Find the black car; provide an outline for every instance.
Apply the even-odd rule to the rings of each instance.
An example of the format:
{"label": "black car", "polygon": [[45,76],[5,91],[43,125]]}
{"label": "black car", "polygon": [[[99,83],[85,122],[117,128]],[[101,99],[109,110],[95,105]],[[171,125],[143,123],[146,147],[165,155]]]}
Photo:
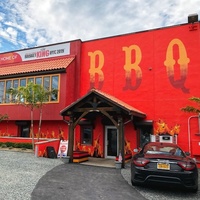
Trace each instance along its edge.
{"label": "black car", "polygon": [[132,185],[150,184],[153,183],[164,184],[172,186],[176,185],[179,186],[184,187],[191,191],[196,192],[198,191],[198,169],[195,160],[190,157],[189,153],[185,153],[178,145],[170,143],[148,142],[141,150],[141,151],[134,155],[131,161],[131,179]]}

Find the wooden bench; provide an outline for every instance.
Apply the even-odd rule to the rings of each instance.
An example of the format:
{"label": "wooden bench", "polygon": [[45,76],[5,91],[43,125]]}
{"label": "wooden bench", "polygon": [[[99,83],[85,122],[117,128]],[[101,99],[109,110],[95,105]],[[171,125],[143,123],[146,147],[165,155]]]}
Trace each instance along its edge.
{"label": "wooden bench", "polygon": [[73,162],[75,163],[79,163],[83,162],[88,161],[89,154],[87,153],[89,152],[81,151],[74,151],[73,154]]}

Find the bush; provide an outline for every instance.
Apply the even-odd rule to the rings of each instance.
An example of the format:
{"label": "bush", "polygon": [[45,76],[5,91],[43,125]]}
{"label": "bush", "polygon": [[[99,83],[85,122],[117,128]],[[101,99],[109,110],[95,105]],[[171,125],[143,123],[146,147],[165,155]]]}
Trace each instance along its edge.
{"label": "bush", "polygon": [[8,147],[13,147],[13,144],[15,144],[11,142],[7,142],[4,144]]}
{"label": "bush", "polygon": [[2,143],[1,146],[1,148],[7,148],[6,144]]}
{"label": "bush", "polygon": [[1,141],[0,146],[3,148],[7,148],[5,147],[12,148],[10,147],[17,148],[32,149],[32,144],[30,143],[18,143],[8,142],[2,143]]}

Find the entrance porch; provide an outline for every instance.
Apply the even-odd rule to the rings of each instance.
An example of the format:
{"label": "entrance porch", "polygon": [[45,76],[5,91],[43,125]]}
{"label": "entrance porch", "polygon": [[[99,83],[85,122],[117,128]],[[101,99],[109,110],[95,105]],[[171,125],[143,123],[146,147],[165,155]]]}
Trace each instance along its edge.
{"label": "entrance porch", "polygon": [[[146,116],[146,114],[114,97],[96,89],[92,89],[90,92],[67,107],[63,109],[60,113],[63,117],[63,119],[68,125],[68,155],[70,158],[70,162],[73,162],[73,152],[77,146],[82,146],[87,147],[93,144],[93,149],[89,150],[99,156],[99,151],[101,150],[101,157],[106,158],[111,158],[115,161],[116,156],[120,154],[122,155],[122,167],[124,167],[126,150],[125,149],[125,137],[124,130],[127,123],[131,124],[129,129],[131,129],[130,133],[136,135],[136,131],[134,127],[134,122],[142,121]],[[81,122],[88,123],[86,124],[91,126],[84,129],[82,137],[79,134],[79,143],[75,139],[75,135],[78,132],[75,132],[75,128],[79,125],[81,126]],[[103,138],[102,147],[98,150],[99,143],[98,143],[101,138]],[[94,132],[98,135],[95,139],[94,136]],[[130,148],[128,152],[132,151]],[[99,135],[101,135],[100,139]]]}

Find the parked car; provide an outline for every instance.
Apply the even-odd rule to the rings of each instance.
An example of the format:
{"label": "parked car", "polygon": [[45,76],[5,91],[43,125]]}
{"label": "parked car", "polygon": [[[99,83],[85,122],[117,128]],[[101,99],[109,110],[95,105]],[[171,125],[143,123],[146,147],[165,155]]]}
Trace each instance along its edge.
{"label": "parked car", "polygon": [[190,157],[189,153],[184,152],[178,145],[170,143],[149,142],[142,148],[140,152],[136,153],[133,157],[131,161],[131,179],[132,185],[150,184],[154,183],[170,185],[170,186],[175,185],[180,186],[186,188],[191,191],[196,192],[198,191],[198,169],[195,160]]}

